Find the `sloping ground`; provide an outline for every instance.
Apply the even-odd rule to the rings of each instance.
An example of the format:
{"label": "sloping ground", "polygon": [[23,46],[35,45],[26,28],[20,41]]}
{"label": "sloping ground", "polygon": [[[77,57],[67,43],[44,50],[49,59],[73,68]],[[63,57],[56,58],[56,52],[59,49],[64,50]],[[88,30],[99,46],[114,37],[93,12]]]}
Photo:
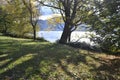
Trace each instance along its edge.
{"label": "sloping ground", "polygon": [[92,52],[84,50],[78,49],[73,48],[65,45],[56,44],[52,44],[47,42],[42,42],[38,41],[34,42],[31,40],[25,39],[15,38],[0,36],[0,80],[120,80],[120,56],[107,55],[103,53]]}

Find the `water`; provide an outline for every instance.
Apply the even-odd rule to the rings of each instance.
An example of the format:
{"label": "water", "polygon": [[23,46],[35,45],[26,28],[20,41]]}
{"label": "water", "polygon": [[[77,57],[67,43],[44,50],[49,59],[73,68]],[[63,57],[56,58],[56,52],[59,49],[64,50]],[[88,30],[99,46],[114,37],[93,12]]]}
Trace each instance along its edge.
{"label": "water", "polygon": [[[49,31],[39,31],[38,33],[38,37],[41,37],[47,40],[48,41],[53,42],[51,43],[55,42],[60,39],[60,38],[62,34],[62,30],[64,30],[57,24],[54,28],[53,25],[48,24],[48,20],[47,22],[48,18],[49,18],[54,14],[55,14],[51,8],[44,6],[42,6],[39,11],[41,11],[39,12],[43,15],[39,17],[38,25],[39,24],[40,25],[40,29],[43,30],[51,30]],[[84,27],[87,25],[84,24],[82,25],[80,26],[82,27],[78,27],[78,30],[83,30],[81,31],[76,31],[71,34],[71,42],[79,41],[80,42],[85,42],[91,44],[93,44],[92,40],[91,42],[90,39],[90,35],[88,34],[95,34],[92,32],[86,31],[88,30]],[[50,31],[53,30],[55,31]]]}
{"label": "water", "polygon": [[60,39],[62,32],[63,31],[39,31],[38,33],[38,37],[41,37],[48,41],[52,42],[56,42],[55,41]]}
{"label": "water", "polygon": [[[93,44],[95,43],[91,41],[90,40],[90,34],[94,34],[94,32],[84,31],[76,31],[72,33],[71,36],[71,42],[76,42],[77,41],[81,42],[85,42],[92,45]],[[38,37],[41,37],[48,41],[53,43],[54,42],[55,42],[60,39],[61,35],[62,35],[62,31],[39,31],[38,33]]]}

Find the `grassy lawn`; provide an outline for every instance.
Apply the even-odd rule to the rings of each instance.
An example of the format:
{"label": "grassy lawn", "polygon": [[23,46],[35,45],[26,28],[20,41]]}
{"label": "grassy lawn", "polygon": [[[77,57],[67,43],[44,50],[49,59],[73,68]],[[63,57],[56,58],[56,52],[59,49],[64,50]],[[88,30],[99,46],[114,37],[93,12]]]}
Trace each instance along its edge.
{"label": "grassy lawn", "polygon": [[38,41],[34,42],[30,39],[11,38],[11,37],[0,36],[0,80],[120,80],[120,58],[119,56],[107,55],[103,53],[93,52],[80,49],[76,49],[65,45],[56,44],[48,43],[50,42]]}

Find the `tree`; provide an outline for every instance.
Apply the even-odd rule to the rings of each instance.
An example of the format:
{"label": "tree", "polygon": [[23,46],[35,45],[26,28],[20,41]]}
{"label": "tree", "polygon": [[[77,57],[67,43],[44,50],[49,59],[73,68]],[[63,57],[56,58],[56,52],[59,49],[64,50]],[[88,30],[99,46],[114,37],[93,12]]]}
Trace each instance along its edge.
{"label": "tree", "polygon": [[[1,22],[1,26],[3,27],[0,27],[4,30],[5,30],[4,28],[4,24],[2,23],[6,23],[6,28],[7,34],[9,34],[13,36],[14,36],[14,35],[18,37],[22,37],[27,36],[25,35],[31,33],[33,29],[32,28],[30,24],[29,23],[29,12],[27,10],[26,6],[24,6],[23,2],[20,0],[5,0],[7,1],[3,1],[6,3],[2,6],[5,6],[1,9],[3,9],[2,12],[3,15],[0,15],[2,17]],[[8,24],[9,21],[9,26]]]}
{"label": "tree", "polygon": [[[28,21],[28,13],[26,7],[24,6],[23,5],[21,0],[7,0],[6,9],[7,13],[9,14],[9,18],[10,17],[12,22],[10,23],[14,23],[10,26],[12,27],[9,29],[9,34],[13,36],[22,37],[27,33],[31,32],[31,29],[29,24]],[[26,28],[29,27],[30,29]]]}
{"label": "tree", "polygon": [[33,39],[36,40],[36,27],[38,20],[37,21],[38,13],[37,8],[35,4],[33,3],[36,1],[32,0],[29,0],[25,1],[27,0],[22,0],[23,3],[26,7],[29,13],[30,23],[32,25],[33,31],[34,36]]}
{"label": "tree", "polygon": [[5,33],[3,34],[7,34],[8,29],[10,25],[11,23],[12,25],[11,21],[11,18],[10,18],[8,13],[7,12],[5,8],[5,5],[1,4],[3,5],[0,5],[0,32]]}
{"label": "tree", "polygon": [[52,1],[47,0],[41,1],[43,0],[36,0],[40,2],[39,3],[45,6],[46,6],[57,9],[59,10],[61,14],[65,25],[64,24],[64,29],[60,40],[59,43],[64,43],[62,44],[67,43],[71,40],[70,39],[71,33],[75,30],[77,29],[75,28],[79,27],[77,26],[83,23],[85,23],[84,19],[89,11],[90,10],[89,7],[90,9],[90,4],[89,4],[91,0],[50,0]]}
{"label": "tree", "polygon": [[94,19],[90,21],[89,24],[92,24],[92,29],[97,32],[95,33],[99,35],[100,36],[95,38],[98,40],[96,40],[104,50],[109,51],[118,51],[120,48],[120,4],[119,6],[120,2],[119,0],[104,0],[99,2],[99,0],[94,3],[95,5],[96,10],[95,8],[95,10],[99,12],[95,12],[91,18],[92,18]]}
{"label": "tree", "polygon": [[[62,19],[61,15],[55,15],[57,14],[53,15],[53,17],[47,20],[47,21],[49,25],[50,26],[46,29],[49,30],[55,30],[55,29],[59,30],[63,30],[64,24],[63,20]],[[56,26],[57,26],[57,27],[56,28]]]}

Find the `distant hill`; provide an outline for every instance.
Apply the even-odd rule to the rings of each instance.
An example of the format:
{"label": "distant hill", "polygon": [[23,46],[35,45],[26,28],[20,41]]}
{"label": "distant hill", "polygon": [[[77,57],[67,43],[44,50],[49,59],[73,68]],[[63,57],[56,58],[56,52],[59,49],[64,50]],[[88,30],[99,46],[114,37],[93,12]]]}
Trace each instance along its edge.
{"label": "distant hill", "polygon": [[[39,20],[38,23],[39,27],[40,25],[40,30],[43,31],[49,30],[52,31],[62,31],[64,27],[64,23],[54,24],[49,24],[48,20]],[[88,26],[84,24],[83,24],[77,27],[79,28],[75,29],[78,31],[86,31],[90,29],[86,27]]]}
{"label": "distant hill", "polygon": [[[40,30],[43,31],[49,30],[52,31],[62,31],[64,27],[64,23],[63,22],[61,23],[53,24],[49,24],[49,21],[53,22],[50,20],[53,18],[60,17],[62,16],[58,13],[54,11],[50,8],[45,6],[43,6],[39,9],[41,16],[39,18],[38,25],[40,26]],[[85,31],[90,29],[86,28],[88,26],[84,24],[83,24],[81,25],[77,28],[77,31]],[[54,20],[53,23],[55,23]]]}

